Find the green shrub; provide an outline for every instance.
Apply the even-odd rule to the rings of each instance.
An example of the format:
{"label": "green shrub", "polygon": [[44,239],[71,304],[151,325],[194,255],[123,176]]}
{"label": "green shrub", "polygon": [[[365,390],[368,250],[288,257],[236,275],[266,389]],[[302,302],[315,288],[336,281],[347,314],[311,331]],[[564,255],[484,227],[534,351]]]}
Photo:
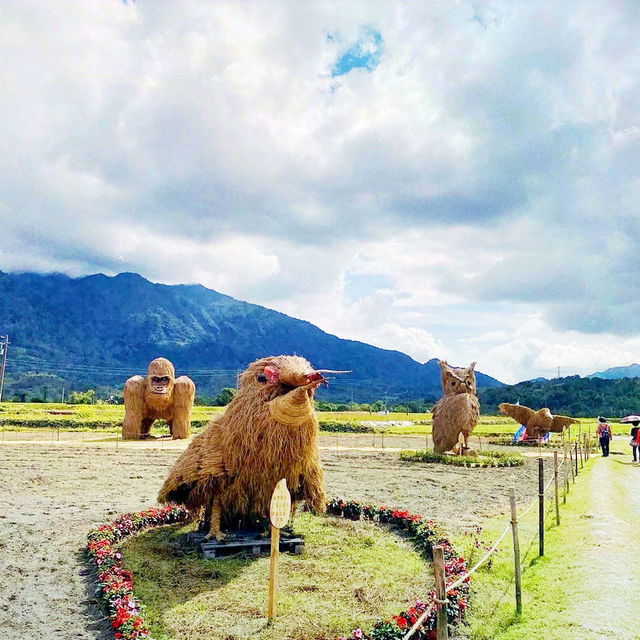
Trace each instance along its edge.
{"label": "green shrub", "polygon": [[405,461],[429,463],[441,463],[455,466],[476,467],[502,467],[521,466],[524,462],[522,455],[518,453],[509,453],[491,450],[484,451],[477,456],[463,455],[455,455],[439,454],[429,450],[421,450],[417,451],[404,451],[399,453],[400,459]]}
{"label": "green shrub", "polygon": [[360,423],[354,422],[321,421],[320,424],[320,430],[327,432],[363,433],[370,433],[374,432],[374,428],[372,426],[366,425]]}

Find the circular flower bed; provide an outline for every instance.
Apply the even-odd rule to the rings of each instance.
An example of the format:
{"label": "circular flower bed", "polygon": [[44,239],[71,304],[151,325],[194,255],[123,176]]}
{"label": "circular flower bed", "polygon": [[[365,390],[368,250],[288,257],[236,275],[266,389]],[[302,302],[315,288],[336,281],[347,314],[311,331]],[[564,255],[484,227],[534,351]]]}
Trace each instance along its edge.
{"label": "circular flower bed", "polygon": [[189,511],[185,508],[172,505],[167,505],[161,508],[152,508],[139,513],[122,515],[111,524],[102,525],[88,534],[87,552],[97,572],[98,592],[102,604],[108,612],[115,638],[124,640],[151,639],[140,612],[140,606],[133,595],[132,576],[130,572],[122,568],[122,556],[116,547],[126,537],[148,527],[183,522],[189,517]]}
{"label": "circular flower bed", "polygon": [[[138,513],[123,515],[110,524],[102,525],[88,533],[87,552],[96,570],[98,586],[97,591],[110,618],[115,639],[122,640],[152,640],[141,614],[141,604],[134,598],[131,572],[122,569],[122,556],[118,548],[123,539],[146,528],[182,522],[189,518],[189,510],[171,504],[160,508],[154,508]],[[438,533],[434,521],[425,521],[420,515],[384,506],[363,505],[359,502],[334,499],[327,504],[327,514],[352,520],[367,519],[389,524],[406,533],[420,552],[431,558],[433,545],[441,545],[444,551],[446,584],[450,585],[466,572],[466,561],[455,552],[450,540]],[[436,638],[436,615],[435,592],[431,591],[424,600],[416,601],[414,605],[387,620],[378,620],[371,631],[366,632],[361,629],[354,629],[349,637],[340,640],[400,640],[426,611],[426,616],[412,638],[418,640],[432,640]],[[468,578],[457,588],[448,592],[447,618],[450,625],[460,621],[467,606],[469,587]]]}

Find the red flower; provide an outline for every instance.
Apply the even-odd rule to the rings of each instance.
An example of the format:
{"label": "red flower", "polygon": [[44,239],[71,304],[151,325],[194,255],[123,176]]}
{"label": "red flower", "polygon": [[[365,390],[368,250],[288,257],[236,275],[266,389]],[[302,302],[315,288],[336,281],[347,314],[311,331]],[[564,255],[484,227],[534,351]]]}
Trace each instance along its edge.
{"label": "red flower", "polygon": [[396,623],[399,628],[404,630],[407,626],[408,622],[403,616],[392,616],[392,618]]}

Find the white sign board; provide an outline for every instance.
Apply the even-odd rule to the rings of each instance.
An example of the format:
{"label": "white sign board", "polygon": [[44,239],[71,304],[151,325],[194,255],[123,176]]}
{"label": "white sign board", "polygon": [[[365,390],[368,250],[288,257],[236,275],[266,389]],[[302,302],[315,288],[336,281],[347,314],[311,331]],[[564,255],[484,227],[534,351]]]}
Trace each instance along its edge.
{"label": "white sign board", "polygon": [[270,521],[273,527],[280,529],[288,523],[291,510],[291,497],[287,488],[286,479],[282,478],[277,484],[272,495],[270,506]]}

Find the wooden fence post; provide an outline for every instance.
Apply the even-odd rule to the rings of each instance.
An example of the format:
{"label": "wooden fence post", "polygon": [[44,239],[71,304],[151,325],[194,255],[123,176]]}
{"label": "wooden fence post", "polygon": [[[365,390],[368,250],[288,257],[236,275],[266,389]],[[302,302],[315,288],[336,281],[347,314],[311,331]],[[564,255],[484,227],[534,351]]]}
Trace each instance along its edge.
{"label": "wooden fence post", "polygon": [[445,572],[443,548],[438,545],[433,547],[433,561],[435,581],[435,587],[438,610],[437,611],[437,640],[448,640],[446,599]]}
{"label": "wooden fence post", "polygon": [[575,484],[575,468],[574,464],[573,447],[569,447],[569,457],[571,473],[572,484]]}
{"label": "wooden fence post", "polygon": [[566,443],[563,443],[563,503],[566,503],[566,499],[568,491],[569,491],[568,486],[568,464],[566,447]]}
{"label": "wooden fence post", "polygon": [[576,440],[574,452],[575,472],[575,476],[577,476],[579,472],[578,469],[578,444]]}
{"label": "wooden fence post", "polygon": [[583,466],[583,461],[584,455],[582,438],[579,438],[577,442],[580,460],[580,467],[582,470]]}
{"label": "wooden fence post", "polygon": [[520,557],[520,553],[517,523],[517,517],[516,504],[515,489],[511,487],[510,491],[511,523],[513,540],[514,558],[515,589],[516,605],[516,611],[517,615],[520,615],[522,611],[521,586]]}
{"label": "wooden fence post", "polygon": [[558,462],[558,452],[554,450],[554,474],[555,496],[556,525],[559,526],[560,524],[559,497],[559,493]]}
{"label": "wooden fence post", "polygon": [[584,434],[584,441],[585,459],[589,459],[590,457],[590,449],[589,440],[587,434]]}
{"label": "wooden fence post", "polygon": [[544,478],[543,457],[538,458],[539,494],[538,492],[539,500],[539,556],[544,556]]}

